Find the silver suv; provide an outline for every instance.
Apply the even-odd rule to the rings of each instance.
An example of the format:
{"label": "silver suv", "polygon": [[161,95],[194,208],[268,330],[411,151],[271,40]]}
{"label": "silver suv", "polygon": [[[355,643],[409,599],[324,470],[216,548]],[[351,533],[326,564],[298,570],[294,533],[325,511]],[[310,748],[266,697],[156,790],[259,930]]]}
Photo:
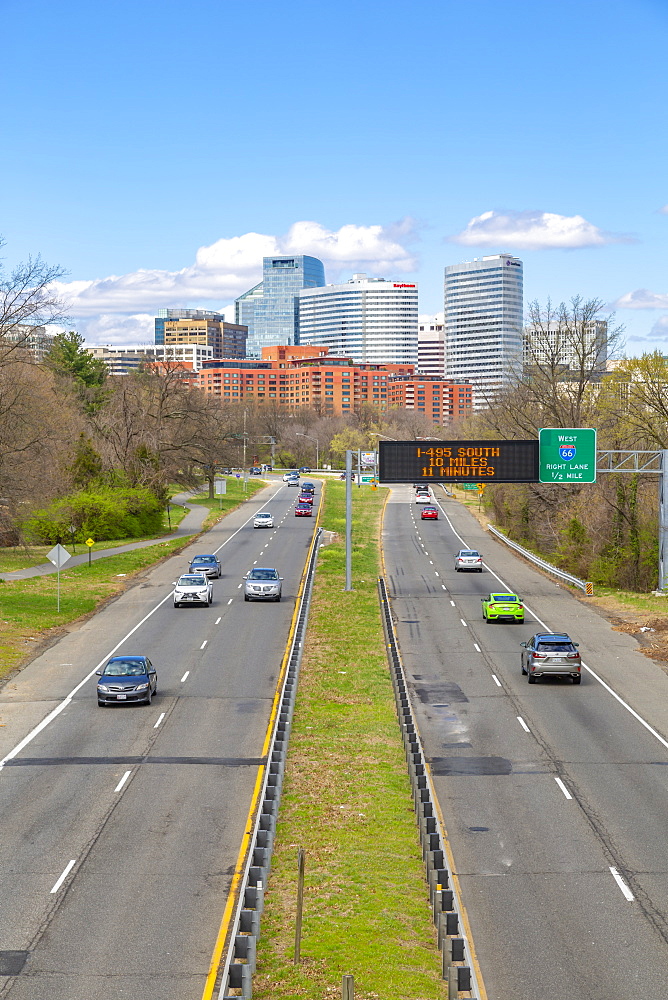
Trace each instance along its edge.
{"label": "silver suv", "polygon": [[528,683],[535,683],[538,678],[545,675],[553,675],[570,676],[575,684],[581,684],[581,659],[577,644],[565,633],[540,633],[535,635],[527,642],[521,643],[521,669],[523,674],[527,673]]}
{"label": "silver suv", "polygon": [[256,567],[245,576],[244,601],[261,600],[266,600],[280,602],[282,594],[282,579],[275,568],[264,568]]}

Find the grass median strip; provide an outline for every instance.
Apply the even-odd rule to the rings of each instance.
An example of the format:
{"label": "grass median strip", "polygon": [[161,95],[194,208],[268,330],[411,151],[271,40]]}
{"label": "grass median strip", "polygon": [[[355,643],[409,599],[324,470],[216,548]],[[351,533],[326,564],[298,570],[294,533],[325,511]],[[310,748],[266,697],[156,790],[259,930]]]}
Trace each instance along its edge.
{"label": "grass median strip", "polygon": [[[385,491],[354,490],[353,592],[345,592],[345,485],[327,483],[322,526],[337,533],[334,541],[321,548],[292,732],[276,842],[266,900],[253,996],[275,1000],[337,996],[343,975],[354,975],[356,997],[395,1000],[435,1000],[447,996],[429,907],[421,852],[387,664],[376,586],[379,571],[378,528]],[[297,868],[297,848],[307,852],[300,965],[293,964]]]}

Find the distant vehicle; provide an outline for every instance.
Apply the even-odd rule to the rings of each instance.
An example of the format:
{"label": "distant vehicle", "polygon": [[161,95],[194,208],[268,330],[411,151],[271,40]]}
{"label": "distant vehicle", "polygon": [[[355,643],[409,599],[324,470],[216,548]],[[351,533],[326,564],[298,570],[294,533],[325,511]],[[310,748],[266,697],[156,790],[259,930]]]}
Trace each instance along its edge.
{"label": "distant vehicle", "polygon": [[482,573],[483,571],[482,557],[477,550],[465,549],[461,549],[455,557],[454,564],[455,571],[476,571]]}
{"label": "distant vehicle", "polygon": [[261,467],[262,472],[269,472],[273,471],[273,469],[272,465],[264,464]]}
{"label": "distant vehicle", "polygon": [[420,504],[425,504],[423,503],[432,504],[432,499],[431,494],[427,491],[425,492],[417,492],[415,496],[415,503]]}
{"label": "distant vehicle", "polygon": [[429,506],[424,506],[421,511],[421,519],[438,519],[439,512],[437,507]]}
{"label": "distant vehicle", "polygon": [[99,707],[122,702],[133,703],[141,702],[150,705],[153,694],[157,692],[157,672],[148,657],[141,655],[125,655],[112,657],[103,668],[95,672],[100,678],[97,684],[97,698]]}
{"label": "distant vehicle", "polygon": [[222,575],[222,570],[220,562],[216,556],[212,554],[204,554],[193,557],[189,565],[189,572],[194,573],[202,573],[211,578],[220,578]]}
{"label": "distant vehicle", "polygon": [[506,621],[523,623],[525,618],[524,607],[519,597],[510,593],[493,593],[482,598],[482,616],[488,624],[497,621]]}
{"label": "distant vehicle", "polygon": [[295,506],[295,516],[307,516],[311,517],[313,514],[313,509],[311,504],[307,503],[297,503]]}
{"label": "distant vehicle", "polygon": [[282,579],[275,568],[253,568],[245,577],[244,601],[263,600],[280,602],[282,594]]}
{"label": "distant vehicle", "polygon": [[291,477],[287,479],[287,487],[300,487],[300,481],[298,476],[294,476],[296,477]]}
{"label": "distant vehicle", "polygon": [[527,642],[522,642],[521,665],[522,674],[527,674],[528,683],[535,683],[538,678],[545,675],[570,676],[575,684],[581,684],[581,657],[578,651],[578,644],[573,642],[568,633],[540,633],[535,635]]}
{"label": "distant vehicle", "polygon": [[262,528],[266,527],[270,528],[274,528],[274,516],[269,512],[258,512],[255,516],[253,526],[255,528]]}
{"label": "distant vehicle", "polygon": [[175,608],[190,604],[196,604],[210,606],[213,600],[213,587],[209,578],[202,573],[190,573],[181,575],[174,585],[173,603]]}
{"label": "distant vehicle", "polygon": [[312,483],[307,481],[301,483],[301,492],[304,494],[308,493],[313,495],[315,492],[315,485]]}
{"label": "distant vehicle", "polygon": [[311,468],[304,466],[299,469],[300,474],[301,473],[311,473]]}
{"label": "distant vehicle", "polygon": [[249,473],[250,471],[250,475],[258,476],[262,474],[262,469],[259,467],[255,466],[250,468]]}
{"label": "distant vehicle", "polygon": [[314,499],[314,495],[311,493],[303,492],[303,490],[297,500],[297,503],[305,503],[313,507]]}
{"label": "distant vehicle", "polygon": [[288,470],[283,476],[283,481],[288,482],[292,479],[297,478],[295,479],[299,480],[299,472],[296,470]]}

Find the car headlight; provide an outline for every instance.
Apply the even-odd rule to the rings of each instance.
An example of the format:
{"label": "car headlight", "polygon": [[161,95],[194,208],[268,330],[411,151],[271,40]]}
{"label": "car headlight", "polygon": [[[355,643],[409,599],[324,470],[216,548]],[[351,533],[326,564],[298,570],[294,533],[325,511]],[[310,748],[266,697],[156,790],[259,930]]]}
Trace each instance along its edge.
{"label": "car headlight", "polygon": [[147,684],[149,683],[144,683],[137,685],[136,690],[139,691],[147,690],[149,685]]}
{"label": "car headlight", "polygon": [[198,592],[198,596],[202,597],[204,596],[208,596],[208,589],[205,589]]}
{"label": "car headlight", "polygon": [[101,683],[98,683],[97,687],[98,691],[105,693],[108,693],[109,690],[107,686]]}

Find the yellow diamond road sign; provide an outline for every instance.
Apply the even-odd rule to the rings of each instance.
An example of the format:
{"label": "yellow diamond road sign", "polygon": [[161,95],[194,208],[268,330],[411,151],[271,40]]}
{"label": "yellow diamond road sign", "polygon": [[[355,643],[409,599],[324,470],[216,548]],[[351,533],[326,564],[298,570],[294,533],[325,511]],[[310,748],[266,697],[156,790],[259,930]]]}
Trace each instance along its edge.
{"label": "yellow diamond road sign", "polygon": [[93,539],[92,538],[88,538],[85,543],[87,546],[92,547],[95,543]]}

